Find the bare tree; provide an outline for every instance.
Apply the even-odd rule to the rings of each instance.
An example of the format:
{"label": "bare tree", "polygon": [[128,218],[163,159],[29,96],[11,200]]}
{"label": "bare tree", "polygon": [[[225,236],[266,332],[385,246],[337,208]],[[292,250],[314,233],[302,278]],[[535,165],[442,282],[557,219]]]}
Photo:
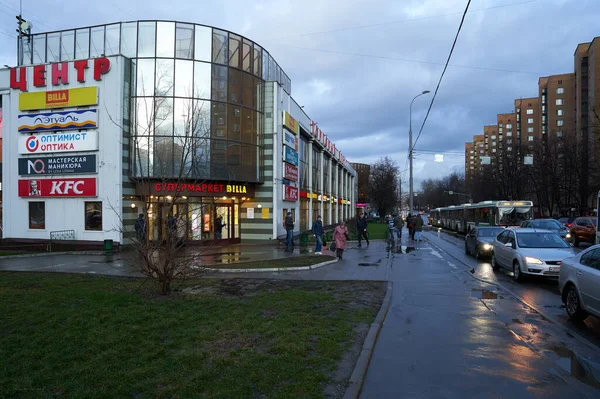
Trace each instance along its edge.
{"label": "bare tree", "polygon": [[378,210],[380,216],[387,214],[397,205],[399,200],[398,195],[399,169],[396,163],[388,157],[384,157],[371,166],[370,185],[370,195]]}
{"label": "bare tree", "polygon": [[466,185],[464,175],[454,172],[444,177],[437,179],[428,179],[423,182],[421,188],[421,202],[431,208],[443,207],[465,203],[467,200],[464,196],[468,192]]}

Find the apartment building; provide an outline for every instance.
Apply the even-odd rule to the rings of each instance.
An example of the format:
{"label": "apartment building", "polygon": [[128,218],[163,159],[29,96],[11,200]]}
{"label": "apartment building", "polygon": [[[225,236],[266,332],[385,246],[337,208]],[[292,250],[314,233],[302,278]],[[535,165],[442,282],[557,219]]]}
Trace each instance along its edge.
{"label": "apartment building", "polygon": [[550,138],[563,138],[569,136],[575,137],[575,111],[576,107],[575,100],[575,73],[562,74],[540,77],[538,83],[539,91],[542,137],[545,143]]}
{"label": "apartment building", "polygon": [[[467,180],[472,178],[475,170],[476,164],[475,156],[474,143],[472,142],[465,142],[465,176]],[[360,173],[359,175],[359,182],[360,180]]]}
{"label": "apartment building", "polygon": [[516,124],[516,140],[520,143],[523,150],[521,156],[532,152],[534,143],[541,138],[540,120],[541,121],[539,108],[540,104],[539,98],[535,97],[519,99],[514,100]]}

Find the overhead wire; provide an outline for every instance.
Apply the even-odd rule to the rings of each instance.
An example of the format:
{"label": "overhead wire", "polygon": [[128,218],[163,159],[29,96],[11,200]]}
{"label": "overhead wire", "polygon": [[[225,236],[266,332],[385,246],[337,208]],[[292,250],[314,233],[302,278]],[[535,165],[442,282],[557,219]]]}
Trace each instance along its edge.
{"label": "overhead wire", "polygon": [[457,42],[469,8],[472,0],[468,0],[464,11],[455,37],[447,59],[446,64],[441,74],[426,114],[418,134],[409,152],[409,156],[413,152],[416,145],[423,131],[425,125],[429,116],[434,103],[442,81],[449,64],[451,58]]}

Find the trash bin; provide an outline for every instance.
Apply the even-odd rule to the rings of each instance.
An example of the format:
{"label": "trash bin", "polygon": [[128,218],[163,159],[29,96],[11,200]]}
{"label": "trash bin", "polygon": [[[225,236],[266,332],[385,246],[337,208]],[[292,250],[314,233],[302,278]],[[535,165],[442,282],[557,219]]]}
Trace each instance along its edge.
{"label": "trash bin", "polygon": [[108,239],[104,240],[104,250],[107,252],[111,252],[113,249],[113,240],[111,239]]}

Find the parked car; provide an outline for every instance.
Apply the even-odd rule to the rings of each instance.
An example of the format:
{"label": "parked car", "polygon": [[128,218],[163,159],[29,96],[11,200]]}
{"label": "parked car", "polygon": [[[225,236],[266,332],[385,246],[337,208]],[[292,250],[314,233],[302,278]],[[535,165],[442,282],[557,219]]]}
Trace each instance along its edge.
{"label": "parked car", "polygon": [[574,220],[572,224],[570,229],[571,241],[574,245],[574,246],[578,247],[580,242],[587,242],[591,244],[595,244],[596,238],[596,218],[592,217],[579,217]]}
{"label": "parked car", "polygon": [[568,229],[555,219],[534,219],[532,220],[526,220],[521,223],[520,227],[527,228],[539,229],[552,231],[560,235],[564,239],[569,239],[570,237]]}
{"label": "parked car", "polygon": [[550,277],[558,277],[563,259],[576,255],[575,251],[557,234],[551,231],[528,228],[509,228],[495,238],[491,265],[496,270],[502,267],[513,271],[513,277],[515,281],[519,281],[526,275],[534,275]]}
{"label": "parked car", "polygon": [[576,219],[573,217],[562,217],[557,220],[562,224],[562,225],[568,228],[570,228],[572,224],[572,222]]}
{"label": "parked car", "polygon": [[600,317],[600,244],[589,248],[578,255],[564,260],[561,269],[559,279],[559,286],[563,303],[565,303],[567,313],[571,319],[579,321],[584,320],[590,314]]}
{"label": "parked car", "polygon": [[466,255],[473,254],[476,258],[487,257],[491,256],[493,248],[493,242],[497,235],[504,231],[504,228],[500,227],[482,226],[475,226],[470,231],[465,238],[465,251]]}

